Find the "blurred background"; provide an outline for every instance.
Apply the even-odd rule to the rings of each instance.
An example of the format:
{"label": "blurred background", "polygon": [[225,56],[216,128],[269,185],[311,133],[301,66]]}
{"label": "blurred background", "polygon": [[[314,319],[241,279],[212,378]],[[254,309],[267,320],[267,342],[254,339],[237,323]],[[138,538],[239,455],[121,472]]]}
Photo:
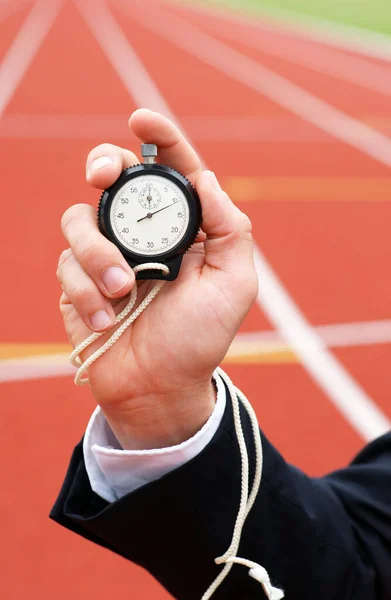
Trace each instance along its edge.
{"label": "blurred background", "polygon": [[385,0],[231,0],[211,2],[96,0],[0,0],[0,145],[2,190],[1,237],[0,445],[2,529],[0,595],[8,599],[126,598],[163,600],[170,597],[146,572],[52,523],[47,516],[60,487],[72,448],[82,435],[95,404],[86,388],[76,388],[68,361],[69,349],[58,310],[60,292],[55,273],[59,254],[66,246],[60,232],[60,218],[65,209],[78,201],[97,205],[99,194],[85,184],[85,159],[91,147],[107,141],[139,152],[139,142],[128,133],[127,118],[139,105],[159,110],[176,120],[230,195],[253,221],[260,294],[226,359],[224,367],[254,405],[262,428],[288,460],[316,476],[348,463],[363,444],[390,429],[391,257],[390,223],[391,219],[391,4]]}

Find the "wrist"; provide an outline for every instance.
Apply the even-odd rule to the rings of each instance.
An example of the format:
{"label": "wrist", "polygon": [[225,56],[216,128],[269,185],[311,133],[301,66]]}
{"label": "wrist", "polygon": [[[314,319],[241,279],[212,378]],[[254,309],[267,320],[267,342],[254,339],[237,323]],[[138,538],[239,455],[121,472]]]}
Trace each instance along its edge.
{"label": "wrist", "polygon": [[131,402],[111,407],[105,406],[101,407],[107,421],[123,449],[132,450],[156,449],[178,445],[195,435],[207,421],[215,408],[216,398],[216,389],[213,381],[209,381],[189,390],[182,390],[165,395],[147,395],[142,397],[132,398]]}

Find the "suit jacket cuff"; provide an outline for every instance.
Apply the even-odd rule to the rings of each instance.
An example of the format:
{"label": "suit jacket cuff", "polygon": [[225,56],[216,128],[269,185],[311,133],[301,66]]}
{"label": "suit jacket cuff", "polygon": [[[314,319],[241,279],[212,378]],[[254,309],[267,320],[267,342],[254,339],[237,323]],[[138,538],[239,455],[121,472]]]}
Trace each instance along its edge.
{"label": "suit jacket cuff", "polygon": [[138,450],[123,450],[110,428],[100,408],[95,410],[88,424],[84,438],[83,451],[86,470],[92,490],[102,498],[109,502],[113,502],[144,485],[156,480],[191,460],[205,448],[214,436],[221,422],[225,410],[226,398],[225,388],[220,376],[216,373],[213,377],[217,387],[217,399],[215,409],[206,423],[193,437],[178,445],[160,449]]}

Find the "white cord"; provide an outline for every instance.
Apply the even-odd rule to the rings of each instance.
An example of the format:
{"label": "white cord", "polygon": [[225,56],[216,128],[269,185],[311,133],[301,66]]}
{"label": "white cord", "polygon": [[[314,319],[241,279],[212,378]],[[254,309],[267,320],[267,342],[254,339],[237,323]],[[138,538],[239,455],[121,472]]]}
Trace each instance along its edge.
{"label": "white cord", "polygon": [[[91,344],[105,333],[94,333],[76,347],[70,356],[70,361],[73,366],[79,367],[74,380],[76,385],[84,385],[89,383],[88,377],[82,378],[82,376],[95,361],[114,345],[114,344],[125,331],[145,309],[160,291],[165,283],[165,281],[159,281],[139,306],[134,313],[129,316],[102,347],[93,353],[83,364],[79,355]],[[137,283],[135,282],[127,305],[121,313],[116,318],[113,326],[119,324],[122,320],[126,318],[133,308],[137,299]],[[167,276],[170,271],[166,265],[159,263],[144,263],[133,268],[135,273],[145,270],[160,270]]]}
{"label": "white cord", "polygon": [[[269,575],[263,567],[256,563],[236,556],[239,547],[243,527],[246,519],[255,501],[259,491],[262,476],[263,458],[262,444],[256,415],[250,403],[241,391],[234,386],[230,378],[222,369],[218,367],[217,372],[226,384],[231,398],[235,431],[237,436],[241,459],[241,499],[230,546],[223,555],[215,559],[216,565],[225,564],[222,570],[203,595],[201,600],[209,600],[227,576],[232,568],[233,564],[240,564],[249,568],[249,575],[260,582],[266,595],[269,600],[281,600],[284,596],[284,592],[271,584]],[[75,379],[75,384],[80,385],[88,383],[88,377],[82,379],[82,376],[92,363],[106,352],[145,309],[161,290],[166,281],[159,281],[135,311],[128,318],[129,314],[134,306],[137,299],[137,284],[135,284],[126,307],[115,319],[114,326],[120,323],[123,319],[127,318],[106,343],[82,363],[78,355],[90,345],[104,333],[94,333],[72,351],[70,358],[72,364],[79,367]],[[251,491],[249,495],[249,459],[241,423],[239,399],[249,415],[253,432],[256,457],[255,473]],[[161,270],[165,274],[169,273],[168,267],[160,263],[148,263],[134,267],[135,272],[150,269]]]}
{"label": "white cord", "polygon": [[[254,411],[249,401],[239,389],[234,386],[230,378],[222,369],[218,367],[217,372],[226,384],[228,388],[232,403],[234,424],[241,456],[241,496],[239,509],[235,524],[231,543],[225,554],[215,559],[216,564],[225,564],[223,569],[203,595],[201,600],[209,600],[227,576],[234,563],[241,564],[250,568],[249,575],[260,582],[266,595],[269,600],[280,600],[285,597],[283,591],[272,586],[269,575],[265,569],[255,562],[237,557],[236,554],[239,548],[242,531],[245,521],[255,501],[259,491],[262,476],[263,458],[262,443],[257,419]],[[249,415],[252,427],[255,447],[256,461],[254,479],[250,495],[248,495],[249,487],[249,466],[248,455],[241,423],[239,399]]]}

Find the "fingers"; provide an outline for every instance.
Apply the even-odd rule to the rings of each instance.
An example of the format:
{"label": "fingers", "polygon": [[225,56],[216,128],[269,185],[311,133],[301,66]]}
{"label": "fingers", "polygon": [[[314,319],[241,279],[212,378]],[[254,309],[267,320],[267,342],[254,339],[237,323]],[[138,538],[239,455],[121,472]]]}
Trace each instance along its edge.
{"label": "fingers", "polygon": [[[144,142],[156,144],[159,148],[159,161],[172,167],[192,179],[202,167],[201,162],[197,154],[174,123],[162,115],[147,109],[139,109],[134,112],[129,120],[129,125],[135,135]],[[112,185],[119,176],[122,170],[130,166],[136,165],[140,162],[136,155],[128,150],[106,143],[95,147],[90,153],[87,159],[86,170],[86,176],[88,183],[99,189],[104,189]]]}
{"label": "fingers", "polygon": [[205,232],[201,229],[200,229],[195,239],[194,243],[198,243],[203,242],[206,240],[206,236]]}
{"label": "fingers", "polygon": [[60,257],[57,273],[57,277],[61,284],[63,289],[62,302],[73,305],[78,314],[88,328],[93,331],[104,331],[113,324],[115,317],[114,311],[108,299],[103,296],[93,281],[82,268],[75,258],[70,248],[62,253]]}
{"label": "fingers", "polygon": [[122,170],[130,166],[137,165],[139,161],[136,155],[130,151],[107,143],[95,147],[88,155],[86,166],[86,179],[92,186],[100,189],[104,189],[112,185],[118,178]]}
{"label": "fingers", "polygon": [[108,240],[99,232],[94,208],[85,204],[80,204],[73,206],[64,213],[61,223],[63,233],[71,248],[73,255],[83,270],[103,295],[109,298],[116,298],[124,296],[132,289],[135,279],[134,274],[117,247]]}
{"label": "fingers", "polygon": [[134,134],[144,142],[156,144],[159,149],[159,161],[164,164],[168,165],[182,173],[187,177],[194,175],[202,168],[201,162],[197,154],[174,123],[167,118],[158,113],[145,109],[139,109],[132,114],[129,120],[129,125]]}
{"label": "fingers", "polygon": [[231,266],[240,269],[248,263],[253,264],[252,258],[253,248],[251,230],[251,223],[247,216],[236,207],[225,192],[221,188],[215,175],[210,171],[203,171],[197,175],[195,184],[201,201],[203,218],[203,230],[206,235],[205,247],[206,261],[209,265],[218,268],[224,268]]}

